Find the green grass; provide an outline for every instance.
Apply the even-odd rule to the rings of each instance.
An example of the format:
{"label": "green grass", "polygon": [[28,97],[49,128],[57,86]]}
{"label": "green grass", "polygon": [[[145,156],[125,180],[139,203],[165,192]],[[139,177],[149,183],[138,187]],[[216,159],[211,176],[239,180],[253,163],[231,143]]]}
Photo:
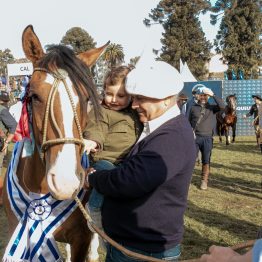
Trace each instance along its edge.
{"label": "green grass", "polygon": [[256,146],[254,137],[238,137],[236,143],[226,146],[225,143],[219,144],[215,138],[214,148],[212,152],[211,167],[211,172],[208,190],[204,191],[199,189],[200,182],[201,166],[196,166],[190,187],[188,208],[185,215],[185,233],[183,243],[183,259],[195,258],[206,252],[209,246],[213,244],[228,246],[251,239],[255,239],[258,230],[262,225],[262,211],[261,207],[262,193],[261,185],[262,173],[262,155]]}
{"label": "green grass", "polygon": [[[262,225],[262,204],[261,206],[262,194],[261,182],[262,174],[262,155],[256,146],[254,137],[237,137],[237,142],[226,147],[225,143],[219,144],[216,137],[215,140],[211,163],[211,172],[208,191],[199,190],[201,167],[196,165],[190,187],[188,206],[185,216],[185,230],[184,239],[182,244],[183,248],[182,259],[186,259],[195,258],[206,252],[209,246],[213,244],[228,246],[251,239],[255,239],[257,232]],[[3,213],[3,209],[1,206],[0,211],[0,257],[2,257],[4,251],[4,247],[7,242],[7,226],[6,219]]]}

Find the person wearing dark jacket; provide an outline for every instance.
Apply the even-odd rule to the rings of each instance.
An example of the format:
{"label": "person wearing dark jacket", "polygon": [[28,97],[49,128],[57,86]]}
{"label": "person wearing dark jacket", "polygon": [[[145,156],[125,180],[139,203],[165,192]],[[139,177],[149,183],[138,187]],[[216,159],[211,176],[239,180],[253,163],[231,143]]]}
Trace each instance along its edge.
{"label": "person wearing dark jacket", "polygon": [[6,155],[6,151],[10,142],[12,141],[16,129],[17,123],[13,117],[9,112],[8,108],[6,106],[9,101],[10,100],[9,95],[6,91],[0,91],[0,206],[2,203],[2,188],[3,180],[2,169],[4,157]]}
{"label": "person wearing dark jacket", "polygon": [[[105,200],[102,210],[102,221],[105,232],[113,239],[128,249],[138,253],[170,261],[176,261],[180,254],[180,245],[183,235],[183,218],[187,203],[188,190],[194,166],[196,151],[192,129],[187,119],[181,114],[176,102],[176,96],[183,87],[183,82],[177,70],[167,63],[160,61],[153,61],[149,64],[145,64],[141,58],[136,68],[128,74],[126,85],[127,92],[131,94],[133,99],[132,106],[138,113],[140,120],[144,125],[144,129],[139,139],[121,166],[111,170],[98,171],[88,174],[87,179],[89,184],[105,196]],[[137,261],[108,244],[106,262]]]}
{"label": "person wearing dark jacket", "polygon": [[[210,171],[210,162],[211,154],[213,146],[213,134],[215,118],[215,114],[221,110],[223,110],[225,107],[224,103],[222,99],[214,95],[213,91],[203,85],[203,87],[198,89],[197,93],[198,95],[198,102],[193,105],[192,106],[189,113],[189,121],[194,131],[196,136],[195,140],[197,151],[201,151],[202,167],[202,179],[200,188],[204,190],[207,189],[208,179]],[[214,105],[209,104],[208,101],[209,97],[213,97],[216,104]]]}
{"label": "person wearing dark jacket", "polygon": [[254,125],[255,132],[257,143],[258,146],[259,144],[259,124],[258,111],[260,106],[261,108],[262,104],[262,99],[260,95],[252,95],[253,101],[254,99],[254,103],[251,107],[250,110],[247,114],[243,115],[243,118],[246,118],[252,116],[254,117],[253,127]]}
{"label": "person wearing dark jacket", "polygon": [[192,98],[188,100],[186,104],[185,103],[182,109],[182,113],[188,118],[189,117],[189,113],[190,111],[192,106],[197,103],[197,99],[198,95],[197,96],[197,91],[199,88],[203,88],[203,85],[201,84],[197,84],[193,86],[192,91]]}

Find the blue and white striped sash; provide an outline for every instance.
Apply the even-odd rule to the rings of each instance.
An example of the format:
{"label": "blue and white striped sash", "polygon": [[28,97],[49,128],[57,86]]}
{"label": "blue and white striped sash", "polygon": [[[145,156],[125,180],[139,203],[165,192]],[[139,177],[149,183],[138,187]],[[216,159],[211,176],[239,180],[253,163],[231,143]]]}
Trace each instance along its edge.
{"label": "blue and white striped sash", "polygon": [[[11,207],[19,222],[14,233],[13,234],[5,251],[3,259],[4,262],[32,261],[48,262],[63,261],[58,249],[56,243],[52,234],[72,213],[77,207],[75,200],[64,200],[62,201],[54,199],[49,193],[42,196],[34,193],[27,195],[20,185],[16,173],[20,155],[23,148],[24,140],[16,143],[13,152],[12,158],[9,165],[7,175],[7,191]],[[78,196],[82,201],[85,191],[81,190]]]}

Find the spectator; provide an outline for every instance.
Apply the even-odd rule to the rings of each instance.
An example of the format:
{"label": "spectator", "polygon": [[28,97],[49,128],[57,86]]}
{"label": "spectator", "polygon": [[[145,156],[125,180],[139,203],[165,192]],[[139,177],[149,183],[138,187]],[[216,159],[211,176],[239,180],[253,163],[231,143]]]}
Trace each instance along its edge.
{"label": "spectator", "polygon": [[197,84],[193,86],[192,91],[192,98],[189,100],[188,100],[186,104],[184,104],[182,111],[183,114],[186,115],[187,119],[189,117],[189,113],[192,106],[192,105],[196,104],[198,100],[197,99],[198,95],[196,93],[198,89],[202,87],[202,88],[205,87],[201,84]]}
{"label": "spectator", "polygon": [[9,111],[10,113],[16,121],[18,123],[20,119],[22,108],[22,102],[20,96],[16,96],[18,97],[15,97],[16,103],[11,106],[10,105]]}
{"label": "spectator", "polygon": [[[92,165],[96,170],[111,169],[120,164],[136,142],[142,131],[142,125],[135,110],[131,109],[131,96],[125,91],[125,83],[126,77],[130,70],[127,66],[121,66],[111,70],[105,78],[104,89],[104,97],[102,101],[102,116],[98,123],[97,122],[93,111],[91,111],[89,120],[84,132],[86,148],[88,154],[91,150]],[[93,189],[89,199],[88,207],[93,220],[101,229],[101,211],[100,211],[103,201],[103,196]]]}
{"label": "spectator", "polygon": [[[215,96],[212,90],[208,88],[203,85],[203,87],[197,90],[198,100],[197,98],[197,103],[193,104],[190,110],[189,115],[189,121],[195,133],[196,138],[195,140],[197,151],[201,151],[202,167],[202,179],[200,188],[203,190],[207,190],[208,179],[210,171],[210,162],[211,154],[213,146],[213,129],[214,129],[213,125],[215,118],[216,113],[221,110],[225,107],[222,99]],[[213,98],[217,105],[210,105],[208,102],[209,97],[213,97]]]}
{"label": "spectator", "polygon": [[[111,170],[97,171],[89,174],[86,181],[94,188],[105,196],[102,212],[102,220],[105,233],[128,249],[143,254],[171,261],[175,261],[180,256],[180,245],[183,235],[183,216],[186,208],[188,192],[195,160],[195,150],[193,132],[186,118],[182,115],[176,103],[177,99],[176,95],[180,92],[184,84],[178,71],[170,65],[161,61],[153,61],[149,64],[143,62],[143,57],[138,63],[136,68],[131,71],[127,77],[126,89],[133,97],[132,106],[138,113],[141,121],[144,125],[143,133],[121,166]],[[108,244],[106,262],[135,261]]]}
{"label": "spectator", "polygon": [[256,139],[257,141],[257,145],[259,145],[259,121],[257,117],[258,115],[258,110],[259,108],[262,104],[262,99],[260,95],[252,95],[252,96],[254,103],[251,107],[249,112],[247,114],[243,115],[243,118],[245,118],[249,117],[253,115],[254,119],[253,125],[255,130]]}
{"label": "spectator", "polygon": [[183,113],[182,111],[183,107],[187,102],[188,98],[184,93],[180,93],[178,97],[178,99],[177,104],[181,112],[182,113]]}
{"label": "spectator", "polygon": [[6,106],[9,100],[9,94],[5,91],[0,91],[0,204],[2,204],[2,194],[3,176],[2,172],[3,160],[7,150],[9,144],[12,140],[16,129],[17,123],[10,113],[9,112],[7,107]]}
{"label": "spectator", "polygon": [[259,123],[258,121],[258,126],[259,140],[259,144],[261,152],[262,154],[262,106],[259,106],[258,111],[258,116],[257,116]]}

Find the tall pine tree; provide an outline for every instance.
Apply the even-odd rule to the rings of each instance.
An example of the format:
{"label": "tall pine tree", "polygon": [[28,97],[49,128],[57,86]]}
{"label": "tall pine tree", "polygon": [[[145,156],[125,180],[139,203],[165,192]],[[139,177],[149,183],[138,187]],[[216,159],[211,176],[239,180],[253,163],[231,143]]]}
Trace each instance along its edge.
{"label": "tall pine tree", "polygon": [[94,39],[83,29],[79,27],[74,27],[70,29],[69,29],[63,37],[60,43],[63,44],[67,45],[71,45],[75,53],[78,54],[82,52],[86,51],[95,47],[96,46],[96,42],[94,42]]}
{"label": "tall pine tree", "polygon": [[262,66],[262,14],[261,1],[255,0],[217,0],[213,11],[220,14],[215,15],[211,15],[211,22],[214,24],[221,19],[220,28],[216,37],[215,45],[216,47],[216,51],[222,54],[224,62],[226,62],[229,66],[228,70],[229,76],[233,69],[236,72],[244,72],[244,79],[257,78],[258,74],[258,66]]}
{"label": "tall pine tree", "polygon": [[[210,2],[207,0],[193,0],[189,1],[185,0],[161,0],[155,9],[151,10],[149,17],[155,21],[162,24],[164,29],[163,37],[161,41],[163,45],[161,50],[160,59],[165,61],[179,69],[179,62],[181,58],[183,62],[187,62],[188,66],[195,77],[201,80],[205,78],[207,71],[206,65],[210,58],[210,51],[212,47],[211,43],[206,40],[205,36],[200,24],[199,17],[199,13],[205,13],[210,7]],[[148,26],[149,19],[144,19],[144,23]]]}

